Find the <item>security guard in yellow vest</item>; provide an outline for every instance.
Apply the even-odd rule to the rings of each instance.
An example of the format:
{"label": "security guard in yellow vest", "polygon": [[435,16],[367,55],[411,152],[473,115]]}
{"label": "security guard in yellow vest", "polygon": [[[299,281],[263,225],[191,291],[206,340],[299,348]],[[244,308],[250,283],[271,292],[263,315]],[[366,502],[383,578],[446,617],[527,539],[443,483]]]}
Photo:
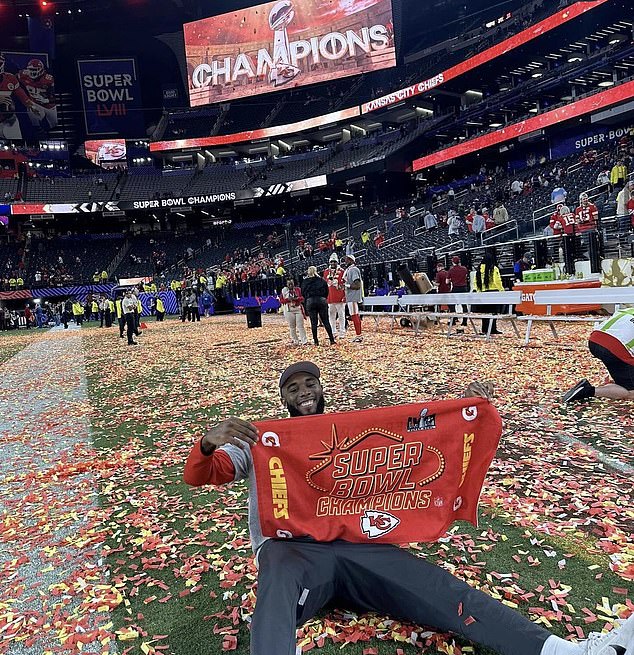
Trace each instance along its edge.
{"label": "security guard in yellow vest", "polygon": [[135,313],[135,318],[137,330],[138,330],[140,326],[140,322],[143,310],[142,304],[140,300],[140,299],[137,298],[137,307]]}
{"label": "security guard in yellow vest", "polygon": [[126,325],[125,317],[124,316],[122,306],[122,298],[118,297],[115,302],[115,308],[120,334],[120,338],[124,338],[124,332]]}
{"label": "security guard in yellow vest", "polygon": [[18,277],[16,280],[16,285],[18,289],[22,289],[24,286],[24,281],[22,277]]}
{"label": "security guard in yellow vest", "polygon": [[84,316],[84,309],[81,303],[77,300],[74,300],[72,308],[73,314],[76,324],[81,326],[83,324]]}
{"label": "security guard in yellow vest", "polygon": [[102,283],[106,283],[108,279],[108,275],[107,271],[103,270],[101,274],[101,281]]}
{"label": "security guard in yellow vest", "polygon": [[158,295],[156,301],[156,320],[159,322],[163,322],[165,315],[165,309],[163,301]]}
{"label": "security guard in yellow vest", "polygon": [[98,303],[94,298],[91,303],[91,315],[90,319],[95,320],[99,320],[99,307]]}
{"label": "security guard in yellow vest", "polygon": [[11,277],[9,280],[9,284],[10,290],[14,290],[16,289],[17,281],[14,277]]}
{"label": "security guard in yellow vest", "polygon": [[99,284],[101,280],[101,277],[98,271],[95,271],[94,275],[93,273],[93,283],[95,284]]}

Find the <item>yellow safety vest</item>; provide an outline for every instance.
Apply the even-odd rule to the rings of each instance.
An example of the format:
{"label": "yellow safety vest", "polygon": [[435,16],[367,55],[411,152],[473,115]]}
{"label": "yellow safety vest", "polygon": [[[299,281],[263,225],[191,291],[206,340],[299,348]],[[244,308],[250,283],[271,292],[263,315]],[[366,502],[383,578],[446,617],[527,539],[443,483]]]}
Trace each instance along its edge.
{"label": "yellow safety vest", "polygon": [[115,303],[116,311],[117,318],[119,319],[123,317],[122,306],[122,301],[119,297],[119,299],[117,299]]}
{"label": "yellow safety vest", "polygon": [[160,313],[164,313],[165,311],[164,305],[162,300],[159,298],[157,298],[156,303],[156,311]]}
{"label": "yellow safety vest", "polygon": [[94,313],[98,313],[99,311],[99,307],[97,303],[98,302],[93,301],[91,304],[91,311]]}

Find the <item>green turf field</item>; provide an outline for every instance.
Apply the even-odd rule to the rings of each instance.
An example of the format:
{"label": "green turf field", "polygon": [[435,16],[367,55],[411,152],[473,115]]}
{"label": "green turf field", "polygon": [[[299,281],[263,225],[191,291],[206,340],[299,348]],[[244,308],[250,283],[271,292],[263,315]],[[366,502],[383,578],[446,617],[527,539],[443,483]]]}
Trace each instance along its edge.
{"label": "green turf field", "polygon": [[[138,347],[130,348],[113,327],[1,335],[0,467],[0,655],[27,652],[36,655],[85,652],[136,654],[208,655],[226,651],[246,655],[249,651],[249,623],[256,599],[256,575],[246,525],[247,489],[243,482],[221,488],[189,488],[182,480],[185,460],[193,444],[216,422],[232,414],[253,420],[285,417],[277,386],[278,374],[290,363],[307,357],[320,365],[328,411],[342,411],[461,396],[470,380],[493,380],[497,389],[495,404],[504,422],[503,436],[481,495],[479,527],[458,522],[436,543],[409,545],[414,553],[433,562],[567,639],[577,639],[608,628],[634,611],[634,505],[632,494],[634,415],[629,405],[597,401],[562,407],[560,393],[584,376],[599,383],[606,374],[586,350],[585,327],[570,327],[561,344],[550,343],[548,329],[537,328],[533,347],[525,348],[509,334],[488,343],[471,339],[448,340],[430,331],[415,339],[409,330],[376,331],[367,324],[363,343],[300,349],[289,347],[282,317],[266,316],[263,329],[247,330],[243,316],[207,319],[195,324],[149,322]],[[491,653],[460,638],[386,617],[353,615],[342,608],[319,616],[298,631],[298,642],[305,652],[366,655]]]}
{"label": "green turf field", "polygon": [[[244,330],[241,320],[218,319],[195,325],[151,325],[138,349],[128,349],[109,331],[93,330],[83,333],[92,414],[92,433],[99,457],[118,463],[114,475],[101,483],[101,502],[111,511],[108,545],[111,579],[125,599],[111,615],[122,646],[132,653],[153,651],[187,655],[219,652],[233,645],[225,636],[237,636],[236,653],[248,653],[248,621],[253,610],[255,577],[246,528],[246,487],[241,483],[222,489],[189,489],[182,481],[183,464],[192,442],[217,420],[232,413],[255,419],[284,416],[277,400],[276,379],[280,369],[300,356],[314,358],[321,365],[329,407],[344,409],[458,395],[470,379],[494,379],[499,387],[499,411],[514,431],[502,445],[482,497],[480,527],[457,523],[441,543],[415,546],[415,553],[443,566],[563,636],[581,636],[608,625],[632,603],[632,505],[625,477],[595,458],[600,451],[631,467],[632,417],[618,407],[604,403],[573,410],[560,407],[551,394],[576,381],[579,360],[599,374],[579,338],[574,362],[568,349],[522,350],[510,336],[494,344],[448,342],[437,336],[415,342],[409,333],[369,334],[363,344],[297,351],[285,346],[284,326],[277,322],[262,330]],[[298,636],[305,645],[326,633],[320,652],[361,654],[374,647],[380,653],[491,652],[447,635],[427,635],[419,628],[362,616],[359,620],[338,613],[321,616]],[[557,434],[570,435],[572,443],[559,441]],[[593,430],[593,423],[609,427]]]}

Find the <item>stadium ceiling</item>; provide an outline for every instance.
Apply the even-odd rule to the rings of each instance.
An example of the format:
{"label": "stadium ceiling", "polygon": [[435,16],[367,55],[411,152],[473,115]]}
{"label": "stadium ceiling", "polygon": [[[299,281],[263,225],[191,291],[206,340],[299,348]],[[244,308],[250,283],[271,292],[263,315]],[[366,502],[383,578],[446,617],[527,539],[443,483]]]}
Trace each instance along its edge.
{"label": "stadium ceiling", "polygon": [[[46,13],[57,14],[62,20],[56,25],[58,33],[76,31],[84,21],[92,26],[104,27],[123,20],[134,24],[145,31],[179,31],[183,23],[249,6],[260,4],[259,0],[218,0],[214,2],[207,0],[2,0],[3,11],[19,15]],[[418,0],[393,0],[395,27],[402,26],[403,46],[406,50],[420,43],[432,42],[442,36],[444,30],[451,29],[458,34],[463,25],[469,29],[478,26],[484,26],[487,21],[494,20],[527,4],[524,0],[504,0],[492,3],[486,0],[434,0],[422,2]],[[406,15],[407,21],[401,19]]]}

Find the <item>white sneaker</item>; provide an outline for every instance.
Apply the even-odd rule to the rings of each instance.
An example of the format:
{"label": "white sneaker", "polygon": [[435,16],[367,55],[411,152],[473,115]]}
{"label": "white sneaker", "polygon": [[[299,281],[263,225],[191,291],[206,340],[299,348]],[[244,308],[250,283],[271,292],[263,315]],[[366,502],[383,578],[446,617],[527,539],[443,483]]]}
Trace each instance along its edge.
{"label": "white sneaker", "polygon": [[351,342],[361,342],[363,341],[363,337],[361,336],[357,336],[351,340],[353,341]]}
{"label": "white sneaker", "polygon": [[623,623],[606,634],[591,633],[587,641],[583,643],[584,649],[581,655],[634,655],[634,614]]}

